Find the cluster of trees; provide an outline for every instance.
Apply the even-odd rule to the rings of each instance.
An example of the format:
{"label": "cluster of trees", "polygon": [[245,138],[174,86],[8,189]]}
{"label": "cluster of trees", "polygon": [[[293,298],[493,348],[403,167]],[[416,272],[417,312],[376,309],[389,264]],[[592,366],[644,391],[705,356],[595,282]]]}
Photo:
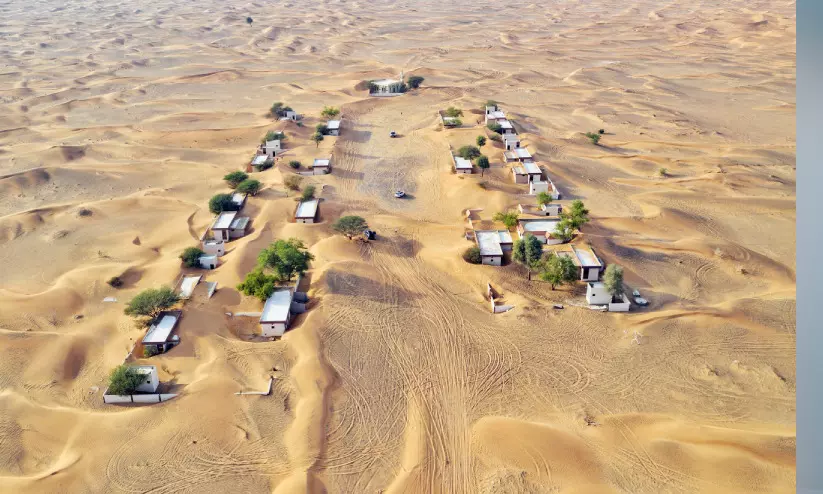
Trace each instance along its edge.
{"label": "cluster of trees", "polygon": [[585,206],[583,202],[579,200],[574,200],[569,208],[563,210],[560,215],[561,219],[557,225],[554,234],[563,239],[564,242],[568,242],[573,238],[576,231],[580,230],[581,227],[590,221],[589,215],[589,211]]}
{"label": "cluster of trees", "polygon": [[238,285],[237,289],[246,295],[256,297],[262,301],[267,300],[279,283],[289,281],[297,274],[304,274],[314,257],[300,240],[295,238],[291,238],[287,240],[277,240],[261,251],[258,257],[255,269],[248,273],[243,282]]}
{"label": "cluster of trees", "polygon": [[294,110],[290,107],[285,105],[281,102],[275,102],[270,109],[270,116],[280,118],[286,116],[286,112]]}
{"label": "cluster of trees", "polygon": [[519,213],[515,210],[510,210],[505,212],[499,212],[495,213],[493,217],[493,221],[497,221],[502,223],[509,229],[513,228],[517,225],[518,221]]}
{"label": "cluster of trees", "polygon": [[[250,179],[246,173],[241,171],[235,171],[224,176],[224,180],[230,188],[234,189],[238,192],[254,196],[259,192],[262,186],[261,182],[254,179]],[[231,196],[227,194],[218,194],[211,199],[215,201],[215,206],[221,206],[225,205],[225,197],[218,200],[214,199],[219,196],[228,196],[230,201]],[[212,204],[210,200],[210,209],[215,214],[220,214],[211,208]],[[219,212],[230,210],[230,209],[223,208]]]}

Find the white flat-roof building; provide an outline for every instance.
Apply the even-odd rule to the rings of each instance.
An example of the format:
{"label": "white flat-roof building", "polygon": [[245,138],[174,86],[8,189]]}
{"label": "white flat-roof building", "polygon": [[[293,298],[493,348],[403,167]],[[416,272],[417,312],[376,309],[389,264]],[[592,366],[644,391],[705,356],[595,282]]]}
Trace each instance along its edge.
{"label": "white flat-roof building", "polygon": [[554,245],[563,243],[563,239],[555,234],[555,230],[560,219],[521,219],[518,224],[517,229],[519,235],[522,239],[527,233],[533,235],[543,243],[550,245]]}
{"label": "white flat-roof building", "polygon": [[245,217],[237,216],[231,223],[229,229],[229,234],[231,239],[240,238],[245,236],[248,226],[250,219],[249,217]]}
{"label": "white flat-roof building", "polygon": [[506,151],[510,151],[520,147],[521,143],[519,136],[515,134],[504,134],[502,135]]}
{"label": "white flat-roof building", "polygon": [[586,299],[588,304],[593,305],[607,305],[610,312],[628,312],[630,308],[630,302],[625,292],[615,299],[608,291],[603,282],[596,281],[587,283]]}
{"label": "white flat-roof building", "polygon": [[245,235],[247,226],[250,218],[238,216],[238,211],[225,211],[219,214],[212,225],[211,230],[215,240],[220,240],[227,241],[235,238],[239,238]]}
{"label": "white flat-roof building", "polygon": [[202,243],[202,250],[208,255],[223,256],[225,253],[225,242],[221,240],[204,240]]}
{"label": "white flat-roof building", "polygon": [[290,323],[291,317],[291,307],[293,296],[293,289],[289,288],[276,288],[265,304],[259,321],[262,336],[270,337],[273,336],[282,336]]}
{"label": "white flat-roof building", "polygon": [[282,119],[286,120],[297,121],[300,117],[298,113],[292,110],[287,110],[289,111],[286,111],[284,116]]}
{"label": "white flat-roof building", "polygon": [[561,255],[569,257],[578,268],[581,281],[598,281],[605,266],[590,247],[571,245],[567,250],[560,250],[556,251],[556,255]]}
{"label": "white flat-roof building", "polygon": [[530,162],[534,163],[533,157],[530,153],[526,148],[517,147],[510,150],[504,151],[504,158],[506,162],[518,161],[525,164]]}
{"label": "white flat-roof building", "polygon": [[182,312],[180,311],[163,312],[159,317],[159,321],[151,326],[142,341],[143,348],[147,347],[154,348],[156,353],[163,353],[179,343],[180,341],[178,336],[172,334],[177,325]]}
{"label": "white flat-roof building", "polygon": [[370,94],[379,95],[399,94],[403,92],[403,82],[399,80],[389,79],[382,79],[371,81],[370,86]]}
{"label": "white flat-roof building", "polygon": [[264,165],[269,158],[269,157],[264,154],[260,154],[262,155],[257,155],[252,159],[251,164],[252,167],[258,168]]}
{"label": "white flat-roof building", "polygon": [[199,257],[199,263],[201,268],[206,269],[215,269],[218,265],[218,257],[215,255],[208,255]]}
{"label": "white flat-roof building", "polygon": [[330,159],[314,159],[312,166],[312,170],[315,175],[327,174],[331,171]]}
{"label": "white flat-roof building", "polygon": [[279,139],[277,140],[266,141],[261,147],[260,151],[268,158],[274,158],[277,154],[281,153],[281,142]]}
{"label": "white flat-roof building", "polygon": [[180,286],[180,290],[179,294],[180,298],[186,299],[190,298],[201,278],[201,276],[188,276],[184,277],[182,281]]}
{"label": "white flat-roof building", "polygon": [[467,159],[458,156],[454,156],[454,165],[456,173],[461,174],[469,174],[473,173],[473,167],[471,161]]}
{"label": "white flat-roof building", "polygon": [[502,263],[503,256],[505,251],[511,251],[513,242],[510,232],[505,230],[475,230],[475,239],[480,251],[482,264],[500,266]]}
{"label": "white flat-roof building", "polygon": [[307,201],[301,201],[298,205],[295,212],[295,221],[298,223],[314,223],[317,215],[319,203],[319,199],[314,199]]}
{"label": "white flat-roof building", "polygon": [[239,193],[234,193],[232,196],[232,202],[239,212],[244,206],[247,198],[247,194]]}
{"label": "white flat-roof building", "polygon": [[137,387],[135,391],[143,393],[152,393],[156,392],[159,386],[159,379],[156,367],[152,365],[141,365],[137,366],[131,366],[131,369],[145,378]]}
{"label": "white flat-roof building", "polygon": [[327,134],[331,136],[339,136],[341,121],[339,120],[329,120],[327,123]]}
{"label": "white flat-roof building", "polygon": [[510,121],[503,119],[505,120],[497,120],[497,122],[501,127],[501,134],[515,134],[515,131],[513,126]]}
{"label": "white flat-roof building", "polygon": [[562,205],[555,203],[549,203],[551,204],[538,206],[526,204],[518,204],[518,210],[523,214],[538,216],[558,216],[562,210]]}
{"label": "white flat-roof building", "polygon": [[548,178],[543,181],[533,181],[529,183],[529,195],[536,195],[541,192],[545,192],[550,194],[553,200],[557,200],[560,198],[560,194],[552,182]]}

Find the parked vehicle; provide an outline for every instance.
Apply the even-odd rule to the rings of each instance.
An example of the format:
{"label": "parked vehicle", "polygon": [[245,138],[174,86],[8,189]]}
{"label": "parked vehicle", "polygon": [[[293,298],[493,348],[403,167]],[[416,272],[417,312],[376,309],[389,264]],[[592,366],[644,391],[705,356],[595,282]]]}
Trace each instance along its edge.
{"label": "parked vehicle", "polygon": [[376,232],[372,230],[364,230],[363,234],[365,239],[368,240],[375,240],[376,238]]}
{"label": "parked vehicle", "polygon": [[397,190],[394,194],[395,197],[397,198],[401,198],[405,196],[406,195],[404,191],[400,190]]}
{"label": "parked vehicle", "polygon": [[390,133],[390,137],[393,138],[397,137],[397,135],[395,131],[391,131]]}

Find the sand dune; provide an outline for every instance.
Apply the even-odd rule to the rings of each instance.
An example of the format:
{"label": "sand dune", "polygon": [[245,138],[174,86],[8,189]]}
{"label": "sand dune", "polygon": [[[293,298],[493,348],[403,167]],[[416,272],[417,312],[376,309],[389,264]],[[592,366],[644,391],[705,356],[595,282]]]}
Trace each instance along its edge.
{"label": "sand dune", "polygon": [[[24,0],[0,5],[3,69],[0,73],[0,436],[0,492],[390,492],[394,493],[789,492],[795,491],[795,18],[793,2],[746,1],[669,4],[644,0],[608,6],[601,2],[498,3],[248,2],[122,4],[101,0],[55,5]],[[623,315],[585,309],[583,284],[552,290],[516,266],[471,266],[462,260],[467,208],[485,228],[498,228],[492,214],[534,201],[512,182],[500,142],[483,146],[492,163],[482,177],[451,174],[450,150],[472,143],[484,131],[481,108],[489,98],[500,102],[528,147],[568,201],[583,199],[593,218],[576,243],[590,244],[606,262],[623,265],[628,286],[639,289],[651,304]],[[194,271],[220,287],[211,299],[192,297],[178,329],[182,343],[166,354],[131,361],[156,365],[162,381],[182,393],[173,401],[146,407],[102,405],[107,376],[145,333],[123,313],[124,303],[143,289],[171,284]],[[291,237],[302,239],[316,257],[306,278],[311,303],[280,341],[260,341],[255,318],[226,315],[260,311],[260,302],[240,295],[235,287],[272,240]],[[254,175],[265,187],[245,208],[252,221],[250,234],[231,243],[222,265],[210,272],[183,269],[177,256],[209,226],[208,198],[227,189],[221,177],[242,168],[267,130],[286,132],[285,152],[275,168]],[[283,187],[289,161],[332,156],[333,174],[304,177],[322,200],[317,224],[294,224],[295,195]],[[393,98],[367,98],[365,80],[397,77],[400,72],[426,77],[421,89]],[[378,241],[360,245],[334,233],[331,224],[342,214],[361,214],[378,233]],[[316,145],[308,140],[327,104],[342,108],[343,134]],[[273,121],[266,112],[278,100],[305,115],[302,124]],[[451,105],[463,109],[463,128],[443,129],[437,112]],[[489,282],[515,310],[491,315],[485,294]],[[271,395],[235,395],[239,390],[263,390],[274,377]],[[597,147],[583,133],[605,129]],[[124,280],[119,290],[105,284],[114,275]]]}

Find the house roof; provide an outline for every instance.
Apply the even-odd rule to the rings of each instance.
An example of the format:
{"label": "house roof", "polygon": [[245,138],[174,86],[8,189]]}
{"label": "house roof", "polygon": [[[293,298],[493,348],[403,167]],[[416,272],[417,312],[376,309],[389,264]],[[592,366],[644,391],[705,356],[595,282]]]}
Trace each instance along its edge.
{"label": "house roof", "polygon": [[247,195],[242,193],[234,193],[232,196],[232,202],[237,205],[241,205],[245,202]]}
{"label": "house roof", "polygon": [[330,164],[330,159],[314,159],[313,166],[314,167],[328,167]]}
{"label": "house roof", "polygon": [[504,141],[519,141],[520,139],[518,135],[516,134],[505,134],[502,136]]}
{"label": "house roof", "polygon": [[336,130],[340,128],[340,120],[329,120],[327,123],[327,128],[330,130]]}
{"label": "house roof", "polygon": [[199,282],[202,276],[187,276],[182,280],[181,285],[180,296],[183,298],[189,298],[192,294],[196,286]]}
{"label": "house roof", "polygon": [[142,341],[143,344],[158,344],[167,342],[171,333],[176,325],[179,319],[177,315],[169,314],[165,314],[156,325],[152,325]]}
{"label": "house roof", "polygon": [[237,215],[237,211],[224,211],[216,218],[212,226],[212,229],[225,229],[229,228]]}
{"label": "house roof", "polygon": [[514,174],[519,175],[525,175],[527,174],[525,169],[523,167],[519,166],[514,166],[512,169]]}
{"label": "house roof", "polygon": [[267,148],[270,147],[279,148],[280,146],[280,140],[278,139],[276,140],[274,140],[266,141],[265,145]]}
{"label": "house roof", "polygon": [[249,217],[236,217],[231,223],[229,228],[233,230],[236,229],[245,229],[247,226],[249,221]]}
{"label": "house roof", "polygon": [[200,258],[197,259],[202,262],[203,260],[210,261],[217,261],[217,256],[215,255],[206,255],[198,257]]}
{"label": "house roof", "polygon": [[579,260],[581,267],[602,267],[602,265],[592,249],[588,248],[579,248],[572,245],[572,250],[575,254]]}
{"label": "house roof", "polygon": [[513,129],[512,123],[507,120],[500,120],[502,121],[498,121],[502,129]]}
{"label": "house roof", "polygon": [[506,117],[505,112],[498,110],[496,110],[489,113],[489,118],[496,119],[505,119]]}
{"label": "house roof", "polygon": [[533,162],[525,162],[524,161],[523,166],[528,174],[542,174],[542,172],[540,168]]}
{"label": "house roof", "polygon": [[531,158],[532,156],[528,149],[524,148],[517,148],[513,150],[516,154],[518,158],[522,159],[527,158]]}
{"label": "house roof", "polygon": [[481,256],[502,256],[503,252],[501,244],[508,243],[508,244],[512,243],[512,240],[510,232],[503,230],[479,230],[475,232],[475,237],[481,252]]}
{"label": "house roof", "polygon": [[252,165],[257,166],[264,164],[268,158],[266,155],[258,155],[257,157],[256,155],[252,161]]}
{"label": "house roof", "polygon": [[206,240],[204,241],[204,245],[217,245],[222,244],[225,242],[222,240],[218,240],[212,239],[210,240]]}
{"label": "house roof", "polygon": [[292,288],[279,288],[274,291],[265,304],[259,321],[262,323],[269,322],[284,322],[288,320],[293,294]]}
{"label": "house roof", "polygon": [[390,79],[380,79],[382,80],[378,80],[370,81],[374,84],[379,85],[390,85],[399,83],[401,81]]}
{"label": "house roof", "polygon": [[319,203],[319,199],[314,199],[307,201],[301,201],[296,209],[295,218],[313,218],[316,216]]}
{"label": "house roof", "polygon": [[472,166],[471,162],[467,159],[461,157],[455,156],[454,158],[455,164],[455,168],[458,169],[470,169],[473,167]]}
{"label": "house roof", "polygon": [[537,232],[553,232],[560,220],[544,220],[520,220],[520,225],[524,231],[532,233]]}

